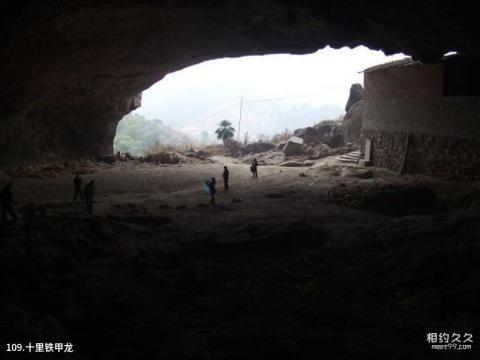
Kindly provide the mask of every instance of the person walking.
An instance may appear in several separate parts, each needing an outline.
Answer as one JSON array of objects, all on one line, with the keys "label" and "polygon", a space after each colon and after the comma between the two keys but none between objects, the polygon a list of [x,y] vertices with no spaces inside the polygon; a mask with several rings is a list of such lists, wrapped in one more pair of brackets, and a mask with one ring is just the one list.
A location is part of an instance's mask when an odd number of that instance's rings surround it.
[{"label": "person walking", "polygon": [[223,177],[224,187],[224,191],[225,191],[229,190],[229,171],[227,167],[228,166],[224,166]]},{"label": "person walking", "polygon": [[252,177],[254,178],[258,178],[258,173],[257,169],[258,167],[258,163],[256,158],[254,158],[251,165],[250,169],[252,173]]},{"label": "person walking", "polygon": [[205,183],[207,186],[208,187],[211,198],[210,200],[210,204],[213,205],[215,204],[216,183],[216,180],[213,176],[211,179],[212,180],[206,180]]},{"label": "person walking", "polygon": [[84,188],[84,196],[86,204],[86,209],[91,215],[93,212],[93,201],[95,190],[95,184],[93,180],[91,180]]},{"label": "person walking", "polygon": [[85,201],[82,188],[82,183],[83,181],[78,172],[77,171],[76,175],[73,180],[74,188],[73,203],[75,203],[78,196],[83,201]]},{"label": "person walking", "polygon": [[13,207],[14,202],[12,192],[12,183],[10,182],[1,190],[0,195],[0,201],[2,208],[2,218],[3,222],[7,222],[7,215],[10,215],[16,223],[18,219]]}]

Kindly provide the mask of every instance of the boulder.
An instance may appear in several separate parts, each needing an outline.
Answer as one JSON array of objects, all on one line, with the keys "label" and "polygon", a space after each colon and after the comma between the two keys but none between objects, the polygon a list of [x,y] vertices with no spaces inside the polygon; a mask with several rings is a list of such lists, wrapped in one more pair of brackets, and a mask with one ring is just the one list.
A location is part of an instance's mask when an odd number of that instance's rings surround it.
[{"label": "boulder", "polygon": [[349,111],[347,113],[344,117],[343,122],[344,130],[344,134],[346,141],[356,142],[359,140],[361,131],[363,124],[363,99],[350,107]]},{"label": "boulder", "polygon": [[294,135],[303,139],[305,143],[310,144],[317,143],[319,142],[318,135],[317,131],[312,127],[308,127],[304,128],[298,129],[294,131]]},{"label": "boulder", "polygon": [[292,136],[286,143],[282,150],[285,155],[288,156],[292,156],[299,155],[303,154],[306,148],[304,141],[302,138],[296,136]]},{"label": "boulder", "polygon": [[255,142],[257,143],[252,143],[247,145],[242,149],[242,153],[243,155],[250,154],[256,154],[270,151],[276,147],[274,144],[265,142]]},{"label": "boulder", "polygon": [[358,83],[356,83],[351,85],[349,97],[347,103],[345,107],[345,111],[348,113],[353,105],[362,100],[363,100],[363,93],[364,93],[362,85]]},{"label": "boulder", "polygon": [[283,151],[283,149],[287,143],[288,142],[282,142],[276,145],[276,150],[279,151]]},{"label": "boulder", "polygon": [[327,145],[332,148],[342,147],[345,144],[343,132],[343,126],[339,123],[335,121],[325,121],[321,123],[314,126],[314,128],[317,132],[319,140],[321,140],[316,143],[322,143]]},{"label": "boulder", "polygon": [[345,144],[343,132],[343,128],[342,124],[336,121],[324,121],[314,126],[295,130],[294,135],[301,138],[308,144],[319,144],[323,143],[333,148],[342,146]]}]

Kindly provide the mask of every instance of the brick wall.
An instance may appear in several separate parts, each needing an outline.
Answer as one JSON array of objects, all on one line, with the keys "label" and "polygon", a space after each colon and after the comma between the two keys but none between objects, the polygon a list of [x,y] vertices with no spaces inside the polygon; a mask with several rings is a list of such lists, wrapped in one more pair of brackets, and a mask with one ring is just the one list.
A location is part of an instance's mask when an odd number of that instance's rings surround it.
[{"label": "brick wall", "polygon": [[444,63],[432,64],[385,68],[365,73],[365,90],[362,137],[372,140],[372,160],[374,165],[387,168],[399,172],[406,153],[404,169],[406,173],[423,174],[460,179],[480,179],[480,96],[443,96]]},{"label": "brick wall", "polygon": [[397,132],[431,134],[441,136],[453,136],[469,138],[480,138],[480,97],[475,96],[467,97],[445,97],[422,99],[405,98],[365,99],[363,107],[363,128],[368,129]]},{"label": "brick wall", "polygon": [[426,63],[428,64],[386,68],[364,73],[364,86],[365,90],[364,95],[364,99],[375,98],[437,98],[443,96],[444,67],[444,63]]}]

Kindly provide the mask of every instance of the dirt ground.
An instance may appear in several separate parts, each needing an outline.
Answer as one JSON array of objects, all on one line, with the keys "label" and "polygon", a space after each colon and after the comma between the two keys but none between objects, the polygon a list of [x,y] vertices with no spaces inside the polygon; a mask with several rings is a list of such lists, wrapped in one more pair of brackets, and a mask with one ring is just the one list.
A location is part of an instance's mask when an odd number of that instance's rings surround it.
[{"label": "dirt ground", "polygon": [[[212,163],[163,166],[130,162],[98,166],[96,173],[85,175],[84,180],[96,180],[94,215],[87,214],[81,204],[72,205],[72,175],[45,178],[15,178],[14,191],[21,222],[0,225],[1,295],[0,331],[5,343],[72,342],[75,350],[68,359],[451,359],[478,358],[478,344],[468,351],[435,351],[427,341],[427,333],[466,333],[479,334],[480,312],[478,305],[480,265],[480,187],[477,182],[460,183],[409,176],[400,177],[380,169],[372,169],[373,179],[341,176],[346,167],[330,157],[310,167],[260,166],[258,179],[252,179],[247,165],[226,157],[213,157]],[[203,179],[217,177],[216,206],[208,206],[209,196],[203,190]],[[230,191],[223,191],[221,176],[224,163],[230,168]]]}]

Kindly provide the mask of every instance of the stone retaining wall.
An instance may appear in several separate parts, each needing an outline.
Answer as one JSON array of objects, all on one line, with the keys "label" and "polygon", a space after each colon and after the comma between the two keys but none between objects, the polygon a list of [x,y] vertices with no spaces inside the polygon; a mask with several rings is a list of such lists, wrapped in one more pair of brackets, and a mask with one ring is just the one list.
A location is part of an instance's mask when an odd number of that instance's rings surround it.
[{"label": "stone retaining wall", "polygon": [[383,167],[395,171],[400,171],[405,156],[405,163],[404,172],[411,174],[420,174],[466,180],[480,179],[480,139],[412,133],[410,134],[403,132],[392,132],[364,129],[361,136],[372,140],[372,161],[375,166]]}]

